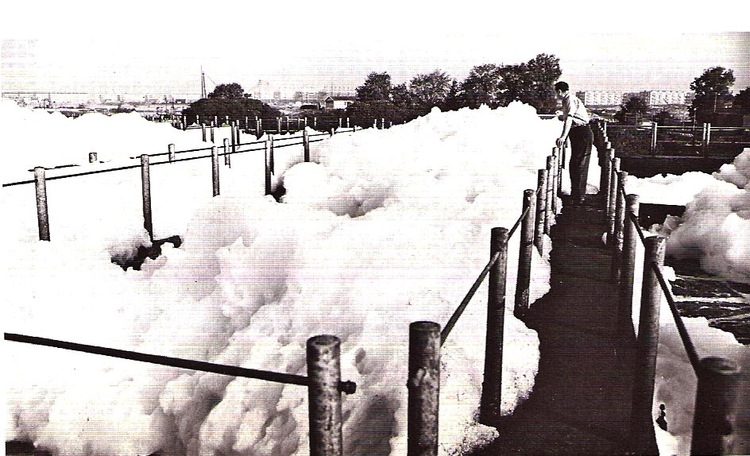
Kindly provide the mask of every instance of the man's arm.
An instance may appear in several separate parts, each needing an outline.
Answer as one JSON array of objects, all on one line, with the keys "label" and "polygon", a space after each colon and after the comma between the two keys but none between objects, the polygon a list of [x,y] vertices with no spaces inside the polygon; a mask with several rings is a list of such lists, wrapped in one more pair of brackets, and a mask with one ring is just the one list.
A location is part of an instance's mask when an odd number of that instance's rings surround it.
[{"label": "man's arm", "polygon": [[557,147],[562,147],[567,139],[570,129],[572,126],[572,118],[568,115],[564,115],[563,124],[563,129],[560,137],[556,141]]}]

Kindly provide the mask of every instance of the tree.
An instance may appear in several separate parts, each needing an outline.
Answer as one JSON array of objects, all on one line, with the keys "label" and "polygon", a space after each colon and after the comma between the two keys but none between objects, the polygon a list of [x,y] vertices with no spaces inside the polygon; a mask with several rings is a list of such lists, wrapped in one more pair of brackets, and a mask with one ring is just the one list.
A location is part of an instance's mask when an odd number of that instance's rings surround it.
[{"label": "tree", "polygon": [[622,104],[619,111],[614,116],[619,122],[637,124],[640,118],[648,112],[648,106],[644,99],[638,96],[634,96],[629,98],[626,102]]},{"label": "tree", "polygon": [[358,101],[368,102],[371,101],[385,101],[390,100],[391,86],[391,77],[387,72],[381,73],[371,72],[367,77],[364,84],[356,88],[356,97]]},{"label": "tree", "polygon": [[662,109],[654,115],[653,119],[657,124],[661,125],[665,125],[671,122],[674,118],[671,112],[667,109]]},{"label": "tree", "polygon": [[562,73],[559,63],[559,59],[553,55],[539,54],[537,56],[526,63],[519,65],[517,70],[521,75],[521,79],[522,85],[519,87],[518,100],[536,108],[538,113],[553,113],[557,106],[557,102],[554,89],[554,84],[560,77]]},{"label": "tree", "polygon": [[733,103],[732,107],[735,111],[743,114],[750,113],[750,87],[742,90],[734,96]]},{"label": "tree", "polygon": [[459,97],[464,106],[477,107],[482,104],[486,104],[491,107],[505,106],[514,101],[520,101],[536,108],[539,113],[553,113],[557,104],[553,87],[554,82],[558,80],[562,73],[559,64],[559,59],[553,55],[539,54],[535,58],[517,65],[506,65],[500,66],[489,64],[474,67],[462,85]]},{"label": "tree", "polygon": [[451,86],[445,99],[443,105],[441,109],[448,111],[458,110],[462,107],[461,102],[461,85],[458,81],[454,79],[451,84]]},{"label": "tree", "polygon": [[393,103],[397,106],[405,108],[410,108],[413,106],[413,102],[411,94],[408,89],[405,83],[403,83],[392,87],[391,92],[391,99]]},{"label": "tree", "polygon": [[204,121],[217,117],[220,124],[228,118],[232,120],[240,120],[244,121],[245,117],[275,118],[281,115],[280,111],[258,100],[250,98],[244,91],[240,84],[236,83],[218,84],[208,96],[193,103],[183,112],[189,125],[197,121],[198,116]]},{"label": "tree", "polygon": [[732,100],[732,96],[728,89],[734,84],[735,80],[732,70],[719,66],[706,69],[703,74],[694,80],[690,85],[690,89],[696,93],[689,111],[692,118],[699,123],[711,121],[717,108]]},{"label": "tree", "polygon": [[500,69],[497,65],[491,64],[486,64],[473,67],[461,86],[461,92],[459,96],[463,106],[467,106],[473,108],[477,108],[483,104],[487,105],[492,108],[499,107],[498,98],[499,85],[501,78]]},{"label": "tree", "polygon": [[243,99],[244,91],[240,84],[236,83],[231,83],[229,84],[221,84],[217,85],[213,91],[208,94],[208,98],[236,99]]},{"label": "tree", "polygon": [[443,72],[439,70],[435,70],[428,74],[421,74],[414,77],[409,84],[409,92],[416,103],[420,105],[428,110],[435,106],[441,105],[445,100],[451,88],[451,79]]}]

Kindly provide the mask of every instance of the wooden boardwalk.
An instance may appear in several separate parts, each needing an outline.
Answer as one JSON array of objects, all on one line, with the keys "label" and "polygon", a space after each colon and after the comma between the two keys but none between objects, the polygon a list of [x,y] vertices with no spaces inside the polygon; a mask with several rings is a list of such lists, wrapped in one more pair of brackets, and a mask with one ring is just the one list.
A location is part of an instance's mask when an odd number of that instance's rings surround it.
[{"label": "wooden boardwalk", "polygon": [[[503,418],[498,427],[500,437],[483,449],[473,452],[471,456],[514,454],[591,454],[602,455],[633,454],[629,444],[633,366],[635,355],[635,342],[632,325],[618,329],[616,306],[618,290],[610,281],[611,252],[602,243],[602,235],[606,229],[602,205],[593,203],[594,195],[589,195],[586,204],[577,207],[566,203],[551,232],[553,247],[551,254],[551,288],[549,293],[533,304],[526,320],[527,325],[538,332],[540,340],[540,365],[534,388],[528,400],[519,406],[511,416]],[[655,437],[644,435],[647,445],[637,454],[658,454]]]}]

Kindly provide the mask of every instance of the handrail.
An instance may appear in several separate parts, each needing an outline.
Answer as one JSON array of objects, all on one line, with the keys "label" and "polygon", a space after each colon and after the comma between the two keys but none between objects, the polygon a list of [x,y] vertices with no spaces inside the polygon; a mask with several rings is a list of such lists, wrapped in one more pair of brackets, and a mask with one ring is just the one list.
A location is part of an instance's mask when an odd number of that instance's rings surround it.
[{"label": "handrail", "polygon": [[[650,266],[654,271],[661,288],[668,302],[670,310],[682,342],[692,367],[697,373],[700,360],[698,356],[694,345],[678,311],[675,301],[661,270],[655,262],[649,262]],[[638,222],[637,216],[631,211],[626,211],[631,222],[636,228],[642,243],[645,241],[645,236]],[[622,195],[625,196],[625,190],[622,184],[618,182],[618,187]]]},{"label": "handrail", "polygon": [[[299,375],[238,367],[200,361],[142,353],[133,351],[116,349],[39,337],[10,333],[4,333],[4,339],[10,341],[50,347],[135,361],[225,375],[239,377],[258,379],[272,382],[305,386],[310,386],[309,377]],[[352,395],[356,390],[356,383],[349,381],[341,381],[338,386],[340,391]]]},{"label": "handrail", "polygon": [[487,264],[455,311],[441,332],[441,346],[443,345],[448,336],[474,295],[488,273],[499,257],[500,252],[496,252]]},{"label": "handrail", "polygon": [[[140,168],[142,164],[129,165],[111,168],[92,170],[77,173],[46,177],[47,181],[105,173]],[[177,159],[169,161],[153,162],[152,165],[158,165],[168,163],[175,163],[200,159],[211,158],[213,155],[201,155],[199,156]],[[35,179],[28,179],[26,180],[17,181],[2,184],[2,188],[31,184],[35,183]],[[242,150],[237,150],[233,152],[224,152],[218,153],[218,156],[223,156],[263,150],[262,146],[261,148]],[[202,148],[175,151],[175,154],[204,151],[205,150],[211,150],[215,146]],[[265,144],[265,141],[253,141],[248,143],[242,143],[234,146],[238,147],[257,144]],[[299,143],[275,145],[275,148],[303,145],[304,141]],[[149,154],[150,157],[156,157],[170,154],[166,152],[164,153]],[[317,136],[331,136],[327,133],[320,133],[322,134],[309,135],[310,137]],[[310,143],[323,141],[324,139],[309,140]],[[140,157],[127,157],[130,159],[135,159]],[[298,138],[286,138],[284,139],[299,139]],[[275,141],[280,140],[276,137]]]},{"label": "handrail", "polygon": [[[479,275],[463,299],[441,331],[441,347],[446,340],[455,325],[481,284],[500,255],[500,252],[496,252]],[[524,208],[521,214],[507,235],[509,241],[517,229],[530,210],[530,206]],[[536,193],[537,195],[542,191],[542,187],[537,187]]]}]

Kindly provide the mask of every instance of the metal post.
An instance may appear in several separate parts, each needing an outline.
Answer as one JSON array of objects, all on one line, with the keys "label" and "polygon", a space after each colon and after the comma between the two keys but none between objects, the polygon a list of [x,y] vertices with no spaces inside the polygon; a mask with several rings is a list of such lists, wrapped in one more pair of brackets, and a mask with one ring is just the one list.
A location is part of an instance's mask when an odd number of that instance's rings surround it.
[{"label": "metal post", "polygon": [[729,359],[714,357],[700,359],[699,367],[696,373],[698,378],[691,448],[691,454],[706,454],[719,455],[740,454],[740,448],[735,447],[736,425],[737,420],[740,370],[737,364]]},{"label": "metal post", "polygon": [[657,132],[658,126],[656,121],[652,122],[652,130],[651,145],[650,149],[652,154],[656,154],[657,136]]},{"label": "metal post", "polygon": [[418,321],[410,324],[409,331],[408,392],[407,456],[436,456],[438,451],[440,367],[441,337],[439,324],[427,321]]},{"label": "metal post", "polygon": [[310,454],[314,456],[343,456],[342,413],[340,383],[340,339],[331,335],[319,335],[307,340],[306,362],[309,381],[308,391],[309,405],[309,432]]},{"label": "metal post", "polygon": [[202,124],[201,125],[202,137],[202,141],[205,142],[206,142],[207,137],[206,132],[206,126]]},{"label": "metal post", "polygon": [[48,209],[45,168],[41,167],[35,167],[34,171],[36,198],[38,225],[39,240],[46,241],[50,241]]},{"label": "metal post", "polygon": [[282,128],[281,121],[282,123],[281,117],[277,117],[277,133],[280,134],[281,132],[281,126]]},{"label": "metal post", "polygon": [[543,248],[546,219],[546,199],[547,195],[546,191],[547,181],[547,169],[538,169],[537,198],[535,222],[535,232],[534,236],[535,244],[540,255],[543,253]]},{"label": "metal post", "polygon": [[635,223],[628,214],[632,213],[637,221],[639,213],[639,195],[631,194],[626,196],[626,205],[627,207],[623,233],[622,262],[620,273],[620,278],[618,298],[618,328],[623,331],[627,329],[631,334],[622,333],[625,337],[632,335],[632,309],[635,264],[637,244],[639,237]]},{"label": "metal post", "polygon": [[168,144],[168,152],[169,162],[174,162],[175,158],[175,144]]},{"label": "metal post", "polygon": [[611,265],[611,279],[613,283],[617,283],[620,278],[624,237],[624,228],[626,204],[624,190],[628,176],[627,171],[620,171],[617,178],[618,186],[616,193],[616,198],[614,224],[614,232],[612,245],[613,253]]},{"label": "metal post", "polygon": [[220,195],[219,175],[218,150],[216,146],[212,146],[212,171],[213,193],[214,197]]},{"label": "metal post", "polygon": [[310,148],[309,135],[307,129],[303,130],[303,144],[304,162],[310,162]]},{"label": "metal post", "polygon": [[211,125],[210,128],[210,139],[211,143],[215,143],[215,130],[214,125]]},{"label": "metal post", "polygon": [[508,229],[500,227],[491,229],[491,245],[490,258],[498,257],[489,272],[486,346],[485,351],[484,379],[481,396],[479,422],[486,425],[496,424],[500,414],[502,386],[502,371],[504,328],[505,294],[506,290]]},{"label": "metal post", "polygon": [[659,334],[659,317],[661,300],[663,295],[656,274],[652,268],[655,264],[659,269],[663,266],[665,254],[665,238],[653,236],[645,239],[645,255],[643,275],[642,294],[634,374],[634,384],[632,397],[631,428],[630,438],[635,446],[634,450],[638,452],[647,446],[647,442],[654,436],[652,412]]},{"label": "metal post", "polygon": [[149,156],[144,153],[141,157],[142,196],[142,204],[144,224],[144,228],[148,232],[150,241],[153,241],[152,209],[151,200],[150,171]]},{"label": "metal post", "polygon": [[515,299],[514,314],[517,318],[522,318],[528,310],[529,304],[531,269],[534,241],[534,221],[536,201],[536,192],[531,189],[524,190],[523,203],[523,213],[525,214],[522,220],[521,229],[520,248]]},{"label": "metal post", "polygon": [[96,163],[98,160],[98,156],[97,152],[89,152],[89,163]]}]

